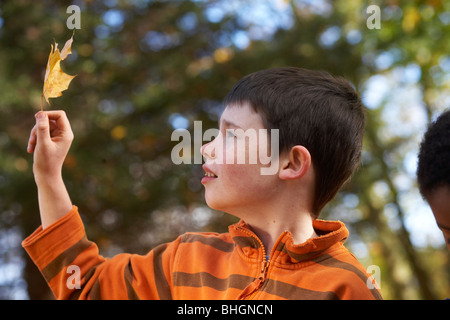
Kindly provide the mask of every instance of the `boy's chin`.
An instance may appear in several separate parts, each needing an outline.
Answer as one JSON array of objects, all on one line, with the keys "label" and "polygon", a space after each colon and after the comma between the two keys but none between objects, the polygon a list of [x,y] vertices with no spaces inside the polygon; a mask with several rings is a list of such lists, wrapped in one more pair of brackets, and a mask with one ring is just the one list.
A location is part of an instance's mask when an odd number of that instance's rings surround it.
[{"label": "boy's chin", "polygon": [[205,201],[209,208],[214,209],[212,210],[224,211],[221,208],[223,207],[218,203],[212,199],[211,199],[206,196],[205,197]]},{"label": "boy's chin", "polygon": [[228,204],[229,203],[226,204],[222,201],[217,201],[207,200],[206,203],[210,209],[221,212],[223,212],[241,219],[242,217],[238,214],[239,210],[236,210],[236,207],[233,207]]},{"label": "boy's chin", "polygon": [[207,194],[206,192],[205,195],[205,201],[209,208],[213,209],[214,210],[225,212],[227,212],[227,207],[228,207],[225,202],[224,199],[217,199],[217,198]]}]

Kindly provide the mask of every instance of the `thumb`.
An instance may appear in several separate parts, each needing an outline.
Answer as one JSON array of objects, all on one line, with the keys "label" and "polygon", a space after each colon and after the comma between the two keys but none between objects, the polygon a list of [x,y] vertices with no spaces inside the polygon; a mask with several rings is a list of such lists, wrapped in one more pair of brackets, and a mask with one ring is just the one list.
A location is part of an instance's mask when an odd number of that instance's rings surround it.
[{"label": "thumb", "polygon": [[39,142],[40,141],[44,143],[50,141],[50,128],[49,121],[48,117],[45,112],[39,112],[35,115],[36,119],[36,125],[37,129],[36,131],[37,137],[37,141]]}]

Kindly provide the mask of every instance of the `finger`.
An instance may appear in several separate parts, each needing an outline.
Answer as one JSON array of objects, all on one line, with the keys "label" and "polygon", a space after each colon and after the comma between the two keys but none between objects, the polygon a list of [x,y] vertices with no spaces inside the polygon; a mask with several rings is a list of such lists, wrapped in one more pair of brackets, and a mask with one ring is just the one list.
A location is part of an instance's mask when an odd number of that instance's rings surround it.
[{"label": "finger", "polygon": [[[56,125],[55,128],[59,129],[59,133],[64,137],[71,138],[73,137],[73,134],[70,123],[65,112],[62,110],[55,110],[51,111],[46,111],[45,114],[47,115],[50,122],[52,125],[52,123]],[[53,125],[51,128],[52,128],[53,131]]]},{"label": "finger", "polygon": [[50,133],[49,131],[50,127],[49,123],[49,119],[46,112],[40,112],[36,114],[36,131],[37,139],[36,143],[41,143],[45,144],[49,142],[50,140]]},{"label": "finger", "polygon": [[[27,152],[29,153],[33,153],[37,142],[37,123],[32,129],[30,133],[30,136],[28,141]],[[57,129],[56,122],[55,120],[50,120],[50,133],[52,136],[52,132]]]},{"label": "finger", "polygon": [[29,142],[28,140],[27,152],[29,153],[33,153],[36,144],[37,138],[37,133],[36,135],[37,126],[35,125],[32,129],[30,135]]},{"label": "finger", "polygon": [[71,127],[68,119],[65,112],[62,110],[53,110],[51,111],[47,111],[43,112],[49,117],[47,118],[51,121],[54,120],[59,128],[64,131],[67,130],[71,130]]},{"label": "finger", "polygon": [[50,136],[53,137],[58,134],[59,127],[58,126],[56,120],[51,120],[49,121],[50,129]]}]

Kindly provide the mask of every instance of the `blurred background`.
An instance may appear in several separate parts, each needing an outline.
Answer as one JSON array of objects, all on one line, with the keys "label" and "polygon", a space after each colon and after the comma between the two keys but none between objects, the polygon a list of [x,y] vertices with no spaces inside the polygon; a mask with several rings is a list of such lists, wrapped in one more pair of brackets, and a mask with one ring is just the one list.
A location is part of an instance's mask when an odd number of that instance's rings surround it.
[{"label": "blurred background", "polygon": [[[234,83],[246,74],[262,69],[287,65],[315,69],[323,69],[350,80],[360,93],[368,110],[368,123],[365,136],[362,167],[324,211],[321,218],[343,220],[351,233],[346,245],[365,267],[377,265],[384,299],[444,299],[450,296],[450,256],[430,209],[418,192],[415,176],[419,144],[428,124],[450,105],[450,2],[443,0],[410,1],[282,0],[153,1],[149,0],[64,1],[0,0],[0,299],[52,299],[48,286],[21,246],[21,241],[40,225],[36,189],[32,173],[32,155],[25,153],[29,134],[34,124],[34,114],[39,111],[44,75],[51,44],[55,41],[62,45],[73,33],[66,27],[67,7],[72,4],[81,8],[81,28],[75,32],[72,54],[61,65],[67,74],[78,74],[62,97],[43,105],[45,110],[65,109],[76,137],[62,171],[73,202],[79,207],[89,238],[97,243],[104,257],[123,252],[145,253],[158,244],[172,240],[185,231],[224,231],[237,219],[206,207],[200,181],[203,171],[200,164],[172,164],[170,153],[178,141],[170,141],[174,129],[193,129],[193,121],[202,121],[202,129],[215,128],[223,107],[222,100]],[[375,11],[366,12],[370,4],[380,8],[378,26]]]}]

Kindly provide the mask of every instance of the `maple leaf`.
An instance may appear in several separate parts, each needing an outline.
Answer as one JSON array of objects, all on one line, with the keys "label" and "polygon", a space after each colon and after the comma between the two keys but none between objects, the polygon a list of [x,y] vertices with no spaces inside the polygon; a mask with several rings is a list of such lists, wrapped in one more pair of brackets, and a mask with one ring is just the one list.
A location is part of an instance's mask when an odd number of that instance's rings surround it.
[{"label": "maple leaf", "polygon": [[51,51],[48,60],[44,81],[43,93],[41,97],[41,112],[43,109],[43,103],[42,98],[45,98],[48,104],[49,102],[48,98],[53,98],[61,96],[63,91],[67,89],[71,81],[77,75],[73,76],[69,75],[63,72],[60,65],[61,61],[65,59],[71,52],[71,46],[73,42],[73,34],[71,38],[67,40],[61,52],[58,48],[58,43],[55,42],[55,46],[51,45]]}]

